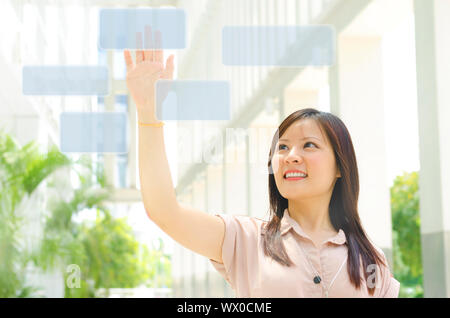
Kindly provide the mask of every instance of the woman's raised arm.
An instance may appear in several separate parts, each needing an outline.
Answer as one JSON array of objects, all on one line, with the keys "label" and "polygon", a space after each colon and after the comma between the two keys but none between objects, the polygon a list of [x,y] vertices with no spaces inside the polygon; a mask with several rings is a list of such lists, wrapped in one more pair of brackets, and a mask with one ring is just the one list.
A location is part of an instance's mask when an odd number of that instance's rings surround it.
[{"label": "woman's raised arm", "polygon": [[190,250],[222,263],[221,253],[225,230],[224,222],[219,217],[210,215],[204,212],[180,205],[177,201],[175,192],[165,151],[163,127],[145,125],[159,122],[155,114],[155,84],[158,79],[173,79],[174,55],[169,56],[164,67],[163,50],[136,50],[136,63],[133,62],[130,51],[124,50],[124,56],[127,67],[127,75],[126,80],[129,91],[136,105],[139,124],[139,173],[142,199],[147,214],[151,220],[176,241]]}]

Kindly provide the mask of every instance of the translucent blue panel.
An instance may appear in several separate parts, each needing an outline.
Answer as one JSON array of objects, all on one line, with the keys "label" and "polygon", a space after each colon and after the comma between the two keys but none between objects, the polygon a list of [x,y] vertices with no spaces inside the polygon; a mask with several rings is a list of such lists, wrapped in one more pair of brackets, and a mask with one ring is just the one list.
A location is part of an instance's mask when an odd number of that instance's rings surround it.
[{"label": "translucent blue panel", "polygon": [[222,60],[224,65],[257,66],[289,66],[293,67],[306,66],[329,66],[335,63],[335,30],[333,26],[325,25],[303,25],[301,26],[225,26],[222,30]]},{"label": "translucent blue panel", "polygon": [[128,95],[115,95],[115,108],[118,112],[119,111],[127,112],[128,104]]},{"label": "translucent blue panel", "polygon": [[99,97],[97,98],[98,110],[100,111],[104,111],[105,109],[105,101],[104,97]]},{"label": "translucent blue panel", "polygon": [[100,153],[123,153],[127,152],[127,114],[122,112],[107,112],[97,113],[75,112],[63,112],[60,117],[60,143],[62,152],[91,153],[95,152]]},{"label": "translucent blue panel", "polygon": [[[129,49],[140,49],[144,48],[151,49],[181,49],[186,47],[186,21],[184,9],[139,9],[101,9],[99,19],[100,23],[99,28],[99,47],[102,49],[114,49],[118,50]],[[143,40],[138,40],[137,35]]]},{"label": "translucent blue panel", "polygon": [[231,118],[230,104],[230,89],[229,82],[225,81],[216,81],[178,80],[158,80],[156,83],[156,115],[158,120],[228,120]]},{"label": "translucent blue panel", "polygon": [[22,70],[23,79],[23,95],[98,95],[103,96],[109,94],[108,75],[108,68],[104,66],[24,66]]}]

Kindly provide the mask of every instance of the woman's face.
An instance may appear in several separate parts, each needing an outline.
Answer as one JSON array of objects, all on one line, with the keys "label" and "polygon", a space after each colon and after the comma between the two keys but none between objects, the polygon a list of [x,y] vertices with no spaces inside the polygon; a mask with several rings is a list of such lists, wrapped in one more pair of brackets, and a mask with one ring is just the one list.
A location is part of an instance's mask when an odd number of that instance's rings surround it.
[{"label": "woman's face", "polygon": [[[314,120],[309,118],[296,121],[279,137],[272,160],[272,165],[274,172],[275,182],[280,193],[284,198],[294,200],[319,196],[326,194],[331,194],[337,177],[341,177],[337,167],[333,149],[326,135],[322,133],[318,123]],[[306,173],[306,177],[285,178],[285,173],[290,170],[299,170]]]}]

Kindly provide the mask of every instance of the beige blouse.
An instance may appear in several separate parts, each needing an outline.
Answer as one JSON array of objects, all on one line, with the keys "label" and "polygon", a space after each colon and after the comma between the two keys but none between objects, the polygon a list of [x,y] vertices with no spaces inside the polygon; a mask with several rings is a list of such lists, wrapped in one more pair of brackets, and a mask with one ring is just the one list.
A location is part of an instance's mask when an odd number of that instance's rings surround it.
[{"label": "beige blouse", "polygon": [[[235,292],[236,297],[326,297],[328,288],[328,297],[386,297],[394,298],[398,297],[400,284],[392,275],[388,267],[378,268],[373,267],[366,269],[369,276],[366,283],[362,264],[360,274],[363,280],[359,289],[351,284],[347,269],[347,250],[346,237],[344,232],[341,228],[337,235],[326,240],[317,248],[298,223],[291,217],[286,209],[281,222],[281,233],[284,245],[287,253],[295,265],[289,267],[283,266],[264,254],[262,247],[262,225],[268,222],[258,218],[240,215],[215,214],[223,219],[226,227],[222,251],[223,264],[209,259],[213,266],[224,278]],[[368,293],[367,286],[368,281],[377,287],[373,296]],[[319,284],[314,283],[313,279],[317,272],[322,280]],[[380,252],[387,265],[386,258],[382,250],[374,245],[375,249]],[[310,262],[305,257],[306,252]]]}]

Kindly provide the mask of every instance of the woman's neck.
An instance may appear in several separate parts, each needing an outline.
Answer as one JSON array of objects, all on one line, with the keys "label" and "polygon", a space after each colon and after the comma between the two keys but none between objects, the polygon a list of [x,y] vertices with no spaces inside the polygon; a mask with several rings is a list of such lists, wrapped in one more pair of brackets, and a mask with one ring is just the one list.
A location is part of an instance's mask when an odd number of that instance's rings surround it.
[{"label": "woman's neck", "polygon": [[291,218],[295,220],[306,232],[311,233],[332,232],[336,232],[336,231],[331,223],[329,216],[329,199],[328,201],[321,198],[305,200],[301,201],[302,202],[289,200],[288,208],[288,212]]}]

